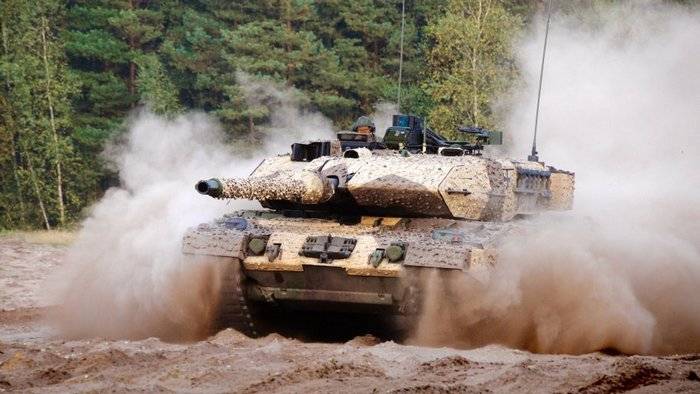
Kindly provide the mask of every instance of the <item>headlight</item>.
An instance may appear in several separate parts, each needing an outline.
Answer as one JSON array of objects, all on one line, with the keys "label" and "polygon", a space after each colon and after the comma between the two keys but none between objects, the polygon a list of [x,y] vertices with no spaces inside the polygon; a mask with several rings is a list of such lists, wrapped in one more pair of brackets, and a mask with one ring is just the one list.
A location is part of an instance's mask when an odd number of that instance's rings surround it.
[{"label": "headlight", "polygon": [[387,259],[391,262],[397,262],[404,259],[405,253],[405,246],[395,243],[386,248],[385,252]]}]

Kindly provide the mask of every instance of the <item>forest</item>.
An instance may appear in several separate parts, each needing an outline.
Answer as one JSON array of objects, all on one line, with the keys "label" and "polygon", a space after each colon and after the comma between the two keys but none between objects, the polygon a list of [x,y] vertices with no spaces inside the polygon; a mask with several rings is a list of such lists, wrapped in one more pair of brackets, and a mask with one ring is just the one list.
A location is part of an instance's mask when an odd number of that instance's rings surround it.
[{"label": "forest", "polygon": [[[347,128],[357,116],[372,113],[378,102],[395,102],[399,93],[398,76],[401,72],[401,112],[426,116],[432,126],[446,134],[463,124],[499,128],[499,120],[490,107],[491,101],[519,80],[513,45],[543,15],[544,0],[239,0],[1,0],[0,13],[0,229],[69,227],[84,217],[87,208],[119,180],[100,155],[106,144],[124,132],[126,118],[137,108],[147,107],[158,115],[171,116],[191,110],[204,111],[219,120],[230,142],[259,143],[258,126],[266,124],[271,108],[246,102],[241,91],[241,73],[288,86],[298,91],[303,105],[328,117],[338,129]],[[609,0],[555,1],[558,12],[573,13],[603,7]],[[404,39],[401,43],[402,10],[405,6]],[[403,48],[403,64],[399,64],[399,49]]]}]

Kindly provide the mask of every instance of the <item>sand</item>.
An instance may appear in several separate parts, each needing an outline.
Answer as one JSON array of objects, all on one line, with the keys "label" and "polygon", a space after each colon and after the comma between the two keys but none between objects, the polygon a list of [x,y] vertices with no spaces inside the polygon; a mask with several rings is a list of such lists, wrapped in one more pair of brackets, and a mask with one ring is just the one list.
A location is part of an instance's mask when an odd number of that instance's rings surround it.
[{"label": "sand", "polygon": [[613,355],[598,353],[576,356],[535,354],[494,345],[470,350],[408,346],[390,341],[382,342],[373,336],[360,336],[343,343],[308,343],[274,334],[258,339],[250,339],[230,329],[222,331],[207,339],[192,343],[168,343],[155,338],[134,341],[93,339],[69,340],[62,338],[45,320],[53,307],[42,300],[42,287],[47,277],[64,259],[67,247],[30,243],[16,237],[0,236],[0,391],[47,392],[143,391],[150,392],[269,392],[286,393],[309,392],[423,392],[571,392],[594,393],[631,391],[640,392],[700,392],[700,354],[691,354],[661,357]]}]

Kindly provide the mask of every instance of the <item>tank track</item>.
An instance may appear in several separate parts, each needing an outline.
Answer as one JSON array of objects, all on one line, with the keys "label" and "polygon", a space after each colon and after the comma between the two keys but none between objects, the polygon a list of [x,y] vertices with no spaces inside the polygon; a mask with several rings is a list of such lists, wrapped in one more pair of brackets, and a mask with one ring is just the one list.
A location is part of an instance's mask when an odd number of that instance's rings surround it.
[{"label": "tank track", "polygon": [[254,338],[264,335],[261,322],[256,319],[256,309],[247,298],[245,292],[245,285],[246,279],[241,272],[241,265],[240,260],[236,259],[227,263],[224,269],[220,293],[220,301],[216,324],[219,329],[228,328],[232,328],[250,337]]}]

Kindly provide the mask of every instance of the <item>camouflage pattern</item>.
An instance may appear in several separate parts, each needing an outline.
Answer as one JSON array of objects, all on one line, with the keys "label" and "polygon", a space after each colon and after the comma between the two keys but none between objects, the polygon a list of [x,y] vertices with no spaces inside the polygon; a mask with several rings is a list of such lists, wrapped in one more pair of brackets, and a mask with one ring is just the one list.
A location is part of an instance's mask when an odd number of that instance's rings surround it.
[{"label": "camouflage pattern", "polygon": [[291,162],[288,156],[278,156],[267,159],[246,179],[222,178],[223,192],[219,197],[258,200],[265,206],[272,201],[287,201],[307,205],[321,204],[330,201],[338,188],[348,191],[358,208],[369,208],[373,210],[388,210],[411,216],[441,217],[472,220],[511,220],[515,215],[544,210],[570,209],[573,202],[574,177],[571,173],[560,171],[536,162],[523,162],[505,159],[492,159],[479,156],[455,156],[419,155],[403,156],[394,151],[381,152],[364,149],[355,158],[339,157],[322,157],[309,162]]},{"label": "camouflage pattern", "polygon": [[[357,239],[357,243],[350,257],[333,261],[330,265],[336,268],[342,268],[349,275],[399,277],[404,266],[431,267],[460,270],[465,270],[484,264],[493,264],[495,245],[502,235],[513,229],[514,225],[506,223],[490,223],[462,222],[446,219],[374,217],[364,216],[358,225],[339,225],[337,221],[327,219],[287,218],[280,214],[264,213],[260,211],[243,211],[227,215],[213,224],[204,224],[189,230],[184,239],[183,251],[189,254],[227,256],[241,259],[247,271],[303,271],[305,266],[313,265],[327,267],[330,263],[321,263],[318,258],[300,256],[299,252],[308,235],[327,235]],[[394,241],[407,244],[405,258],[399,264],[383,259],[376,267],[367,263],[371,253],[377,249],[387,249]],[[265,237],[269,245],[280,244],[280,253],[271,260],[267,255],[256,256],[248,255],[246,251],[247,241],[254,237]],[[237,219],[246,226],[244,230],[227,229],[225,224],[233,219]]]},{"label": "camouflage pattern", "polygon": [[[183,253],[194,255],[207,255],[219,263],[226,274],[224,278],[219,322],[222,327],[232,327],[254,338],[278,327],[264,327],[268,320],[260,316],[260,309],[282,310],[355,313],[370,313],[387,316],[417,316],[422,304],[423,272],[429,270],[460,272],[479,280],[487,277],[496,260],[498,240],[519,226],[506,222],[472,222],[433,218],[363,217],[356,225],[342,225],[330,219],[292,218],[266,211],[242,211],[227,215],[213,223],[201,225],[188,231],[183,242]],[[328,236],[355,240],[356,244],[349,257],[329,260],[299,254],[309,235]],[[397,243],[405,245],[403,259],[390,262],[387,251]],[[255,256],[248,246],[252,239],[265,239],[265,253]],[[381,250],[378,261],[370,261]]]},{"label": "camouflage pattern", "polygon": [[[269,210],[242,211],[229,214],[216,221],[188,230],[182,243],[185,254],[211,256],[227,266],[222,293],[222,315],[231,317],[225,322],[252,336],[263,334],[259,308],[283,308],[412,316],[420,310],[424,272],[459,272],[477,279],[487,274],[496,262],[499,241],[508,233],[521,230],[528,222],[512,220],[517,216],[548,210],[569,210],[573,205],[574,175],[540,163],[478,156],[411,155],[392,150],[373,150],[357,148],[306,161],[292,161],[289,154],[267,158],[246,178],[224,178],[201,181],[196,189],[213,197],[257,200]],[[215,185],[215,193],[208,193],[205,185]]]}]

